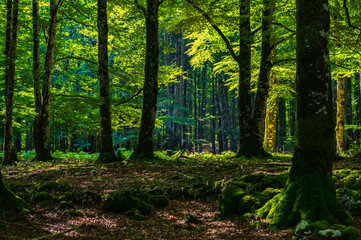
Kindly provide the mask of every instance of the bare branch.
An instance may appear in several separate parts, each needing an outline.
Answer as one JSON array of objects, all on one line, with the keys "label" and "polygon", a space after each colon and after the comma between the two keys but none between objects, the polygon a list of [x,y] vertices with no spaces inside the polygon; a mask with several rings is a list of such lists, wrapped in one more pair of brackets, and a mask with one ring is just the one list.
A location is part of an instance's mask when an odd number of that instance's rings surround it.
[{"label": "bare branch", "polygon": [[278,26],[279,26],[290,32],[295,33],[296,33],[296,31],[289,28],[283,24],[278,22],[274,22],[271,24]]},{"label": "bare branch", "polygon": [[344,0],[343,3],[344,3],[343,6],[345,10],[347,19],[348,25],[354,29],[356,29],[360,31],[361,31],[361,28],[358,27],[352,24],[350,20],[349,11],[347,5],[347,0]]},{"label": "bare branch", "polygon": [[123,101],[113,105],[115,106],[119,106],[126,103],[130,101],[139,95],[140,95],[140,94],[143,90],[143,88],[140,88],[136,93],[126,100]]},{"label": "bare branch", "polygon": [[54,65],[59,61],[61,61],[67,59],[75,59],[80,60],[91,63],[97,65],[97,63],[93,61],[80,57],[72,56],[67,56],[65,57],[59,58],[54,61]]}]

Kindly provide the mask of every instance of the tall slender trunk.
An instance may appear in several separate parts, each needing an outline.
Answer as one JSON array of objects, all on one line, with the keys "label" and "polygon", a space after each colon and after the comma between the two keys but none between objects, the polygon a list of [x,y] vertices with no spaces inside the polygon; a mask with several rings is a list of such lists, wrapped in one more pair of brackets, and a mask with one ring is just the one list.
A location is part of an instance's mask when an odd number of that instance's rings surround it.
[{"label": "tall slender trunk", "polygon": [[38,152],[41,148],[40,141],[40,135],[39,128],[40,130],[41,110],[42,102],[41,91],[40,68],[40,51],[39,28],[39,5],[38,0],[33,0],[33,77],[34,93],[35,113],[33,131],[34,140],[35,148]]},{"label": "tall slender trunk", "polygon": [[38,137],[38,148],[35,149],[36,153],[36,159],[39,161],[48,161],[52,159],[50,151],[49,143],[50,123],[50,119],[51,85],[51,81],[53,68],[55,44],[55,40],[57,24],[57,16],[58,4],[57,0],[50,0],[50,12],[48,34],[46,53],[44,65],[44,71],[42,93],[42,101],[41,112],[39,121],[39,125],[34,125],[34,127],[38,127],[37,131],[37,135],[33,135]]},{"label": "tall slender trunk", "polygon": [[[345,115],[346,113],[345,120],[345,125],[352,125],[352,118],[353,114],[352,107],[352,84],[351,79],[352,78],[348,77],[347,78],[345,81]],[[345,135],[346,145],[348,149],[349,147],[349,143],[350,143],[349,139],[351,139],[352,131],[351,129],[347,129],[349,130],[345,130]]]},{"label": "tall slender trunk", "polygon": [[277,113],[278,123],[277,137],[278,141],[277,146],[277,151],[285,150],[284,149],[284,143],[286,139],[287,135],[286,116],[286,102],[285,98],[282,97],[278,99],[278,115]]},{"label": "tall slender trunk", "polygon": [[264,10],[263,9],[262,30],[262,46],[260,70],[255,101],[255,105],[252,117],[253,129],[254,133],[254,151],[253,155],[268,156],[266,152],[263,148],[263,138],[266,109],[268,95],[269,89],[270,74],[272,66],[272,48],[271,44],[272,36],[272,24],[273,14],[275,6],[275,0],[263,0]]},{"label": "tall slender trunk", "polygon": [[337,99],[336,101],[337,105],[336,126],[335,130],[336,132],[336,145],[337,153],[341,153],[345,151],[347,149],[345,135],[345,131],[344,129],[346,112],[345,105],[345,92],[344,85],[346,77],[338,76],[337,79]]},{"label": "tall slender trunk", "polygon": [[197,98],[197,70],[194,70],[193,73],[193,107],[194,113],[193,111],[194,120],[194,124],[195,122],[193,133],[194,147],[194,151],[198,151],[197,150],[198,143],[197,145],[198,139],[198,119]]},{"label": "tall slender trunk", "polygon": [[240,8],[240,20],[239,24],[240,36],[240,54],[238,58],[239,72],[239,90],[238,94],[239,126],[239,149],[237,153],[237,157],[245,156],[247,157],[253,154],[249,153],[250,148],[249,144],[252,131],[251,130],[251,96],[250,91],[251,69],[251,39],[250,16],[250,0],[241,1]]},{"label": "tall slender trunk", "polygon": [[212,146],[212,153],[215,154],[216,152],[215,136],[216,122],[216,100],[215,102],[216,96],[215,98],[216,90],[216,85],[214,77],[212,77],[212,88],[211,93],[212,91],[211,100],[211,111],[210,130],[210,139]]},{"label": "tall slender trunk", "polygon": [[[356,101],[355,108],[355,112],[353,122],[354,125],[361,126],[361,86],[361,75],[359,72],[356,76],[355,87],[353,88],[354,90],[354,101]],[[360,138],[360,136],[361,130],[357,129],[354,134],[353,139],[354,141]]]},{"label": "tall slender trunk", "polygon": [[3,165],[13,165],[18,159],[13,144],[13,114],[14,98],[15,76],[15,67],[16,53],[17,37],[18,15],[18,0],[10,1],[12,0],[7,0],[7,17],[6,30],[5,53],[5,116],[4,139],[4,154]]},{"label": "tall slender trunk", "polygon": [[159,0],[147,0],[147,9],[145,9],[139,5],[138,6],[142,9],[145,16],[146,24],[146,44],[145,75],[143,104],[141,122],[139,137],[137,146],[133,155],[134,158],[142,157],[147,158],[154,158],[153,143],[153,139],[157,106],[158,88],[158,71],[159,65],[158,61],[159,57],[158,32],[158,20]]},{"label": "tall slender trunk", "polygon": [[101,143],[101,151],[97,162],[106,163],[113,162],[117,160],[117,158],[114,151],[112,137],[111,116],[110,91],[110,82],[109,78],[108,61],[108,34],[107,11],[107,0],[98,0],[97,22],[98,28],[98,64],[100,100],[100,113],[101,133],[100,137]]}]

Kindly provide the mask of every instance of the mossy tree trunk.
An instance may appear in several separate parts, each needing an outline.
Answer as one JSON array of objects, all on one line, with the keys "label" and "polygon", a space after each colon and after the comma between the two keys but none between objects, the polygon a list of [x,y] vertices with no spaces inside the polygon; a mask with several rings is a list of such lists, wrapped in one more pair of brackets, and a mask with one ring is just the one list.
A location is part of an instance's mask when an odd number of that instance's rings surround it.
[{"label": "mossy tree trunk", "polygon": [[267,217],[275,227],[284,228],[295,225],[301,220],[315,221],[320,220],[325,220],[331,223],[341,222],[346,224],[352,222],[347,213],[337,199],[331,177],[332,171],[332,160],[334,156],[334,129],[332,99],[332,89],[330,71],[329,51],[328,47],[329,41],[329,9],[328,0],[315,0],[311,2],[307,0],[296,0],[297,10],[297,46],[296,50],[297,58],[296,84],[297,100],[297,126],[295,151],[287,184]]},{"label": "mossy tree trunk", "polygon": [[15,67],[16,53],[17,37],[18,15],[18,0],[10,1],[12,0],[7,0],[7,15],[6,30],[5,53],[5,116],[4,139],[4,155],[3,164],[8,165],[13,165],[17,161],[17,157],[16,152],[14,148],[13,141],[13,114],[14,98],[15,76]]},{"label": "mossy tree trunk", "polygon": [[257,87],[257,91],[255,101],[255,105],[252,118],[252,129],[253,131],[252,138],[254,146],[254,151],[253,155],[258,156],[269,156],[269,154],[264,150],[263,145],[264,133],[263,129],[265,124],[265,117],[266,113],[267,101],[269,91],[270,81],[270,74],[272,66],[272,48],[271,44],[272,36],[272,26],[273,14],[275,7],[275,0],[263,0],[263,6],[262,31],[262,41],[261,60],[259,77]]},{"label": "mossy tree trunk", "polygon": [[100,99],[100,113],[101,133],[100,137],[101,143],[101,151],[99,156],[96,162],[106,163],[113,162],[117,160],[113,147],[112,134],[110,104],[110,94],[108,62],[108,34],[107,11],[107,0],[97,0],[98,8],[97,14],[98,18],[97,20],[98,30],[98,63]]},{"label": "mossy tree trunk", "polygon": [[145,8],[135,0],[136,5],[144,14],[146,22],[146,47],[145,68],[144,72],[145,74],[145,78],[143,90],[144,93],[140,131],[137,146],[131,158],[145,158],[150,159],[154,158],[154,152],[153,148],[154,142],[153,138],[155,125],[155,119],[157,107],[158,87],[159,50],[158,39],[158,13],[160,2],[159,0],[147,0],[147,8]]},{"label": "mossy tree trunk", "polygon": [[8,210],[14,208],[19,210],[23,210],[28,207],[29,207],[29,204],[17,196],[13,193],[4,185],[1,172],[0,170],[0,211]]},{"label": "mossy tree trunk", "polygon": [[277,135],[277,150],[284,150],[284,143],[286,139],[287,135],[286,116],[286,101],[284,97],[280,97],[282,98],[278,98],[278,111],[277,118],[278,122]]},{"label": "mossy tree trunk", "polygon": [[57,12],[60,5],[61,1],[54,0],[50,0],[50,10],[49,23],[47,43],[45,60],[44,65],[44,71],[42,85],[42,102],[40,112],[39,120],[39,124],[34,126],[34,132],[38,132],[33,136],[38,138],[37,143],[35,146],[36,156],[36,160],[41,161],[48,161],[52,159],[50,151],[49,139],[50,127],[50,117],[51,87],[51,81],[54,62],[55,39],[56,35],[57,23]]},{"label": "mossy tree trunk", "polygon": [[346,97],[345,90],[345,78],[341,76],[337,76],[337,98],[336,103],[337,107],[336,120],[336,125],[335,129],[336,133],[336,145],[337,153],[341,153],[345,151],[347,149],[346,144],[345,132],[344,128],[345,122],[346,113],[345,102],[345,95]]},{"label": "mossy tree trunk", "polygon": [[273,101],[268,103],[267,105],[267,109],[265,121],[265,128],[264,143],[263,141],[264,146],[268,151],[273,152],[275,149],[276,142],[276,138],[277,114],[278,109],[277,98],[273,98],[275,99]]}]

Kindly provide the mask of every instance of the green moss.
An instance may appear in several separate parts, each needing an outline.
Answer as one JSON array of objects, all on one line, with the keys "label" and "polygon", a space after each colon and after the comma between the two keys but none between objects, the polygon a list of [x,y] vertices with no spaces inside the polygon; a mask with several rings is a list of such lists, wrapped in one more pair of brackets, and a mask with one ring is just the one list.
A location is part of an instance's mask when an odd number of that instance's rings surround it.
[{"label": "green moss", "polygon": [[278,193],[272,198],[268,201],[267,201],[265,205],[257,210],[256,211],[256,215],[261,218],[266,218],[268,214],[269,216],[269,218],[268,220],[272,219],[273,215],[269,215],[269,214],[270,212],[279,201],[282,196],[282,193]]},{"label": "green moss", "polygon": [[239,219],[239,221],[244,221],[252,219],[254,219],[254,215],[253,214],[248,212],[248,213],[243,214]]},{"label": "green moss", "polygon": [[101,197],[99,194],[92,192],[88,190],[82,190],[84,191],[74,192],[67,192],[59,197],[58,200],[59,202],[64,201],[72,201],[74,204],[79,205],[86,205],[88,206],[92,204],[97,204],[101,201]]},{"label": "green moss", "polygon": [[272,198],[276,195],[282,192],[282,189],[266,188],[262,193],[262,195],[266,196],[268,200]]},{"label": "green moss", "polygon": [[5,186],[6,185],[1,184],[0,187],[0,211],[6,211],[7,209],[11,209],[13,208],[21,211],[25,213],[29,211],[27,209],[29,206],[29,204],[25,201],[16,195]]},{"label": "green moss", "polygon": [[185,213],[183,217],[187,224],[188,223],[195,223],[197,222],[197,218],[193,215],[189,213]]},{"label": "green moss", "polygon": [[152,209],[151,205],[145,202],[140,199],[133,196],[130,191],[121,191],[109,195],[102,207],[104,211],[118,213],[123,213],[128,211],[134,208],[138,209],[141,213],[146,215],[151,213]]},{"label": "green moss", "polygon": [[351,226],[346,226],[348,227],[344,227],[340,229],[343,238],[341,239],[350,240],[358,240],[359,238],[359,233],[357,229],[355,227]]},{"label": "green moss", "polygon": [[62,201],[59,203],[59,207],[57,207],[61,210],[68,209],[70,209],[74,208],[74,205],[72,201]]},{"label": "green moss", "polygon": [[139,221],[147,219],[146,218],[146,216],[142,215],[138,209],[134,208],[132,209],[131,210],[127,212],[127,214],[130,219]]},{"label": "green moss", "polygon": [[47,192],[43,192],[43,191],[41,192],[36,192],[33,196],[33,201],[36,202],[52,201],[53,200],[53,196],[49,193]]},{"label": "green moss", "polygon": [[271,208],[267,217],[267,220],[272,220],[271,224],[274,227],[283,229],[294,225],[301,220],[308,220],[312,221],[325,220],[332,223],[342,222],[348,224],[352,223],[352,222],[344,208],[338,201],[335,194],[331,178],[323,179],[317,176],[310,175],[306,176],[303,175],[296,178],[291,182],[288,183],[281,196],[278,203]]},{"label": "green moss", "polygon": [[58,192],[62,191],[66,191],[70,189],[70,183],[67,181],[62,181],[58,180],[54,182],[49,182],[42,184],[36,184],[35,187],[36,191],[41,192],[45,192],[45,191],[49,192],[53,191]]},{"label": "green moss", "polygon": [[[246,195],[246,193],[244,189],[232,184],[226,187],[220,196],[219,201],[219,208],[221,212],[222,217],[225,218],[229,217],[235,214],[238,214],[240,209],[239,207],[239,203],[242,198]],[[243,211],[246,212],[248,211]]]}]

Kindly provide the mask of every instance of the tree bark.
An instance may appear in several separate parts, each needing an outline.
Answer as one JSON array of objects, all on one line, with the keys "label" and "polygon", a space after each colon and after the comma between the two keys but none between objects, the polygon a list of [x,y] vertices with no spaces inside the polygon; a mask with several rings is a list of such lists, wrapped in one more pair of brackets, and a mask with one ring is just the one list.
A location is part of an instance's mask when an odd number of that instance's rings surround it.
[{"label": "tree bark", "polygon": [[260,70],[255,101],[255,105],[252,117],[253,127],[252,125],[253,135],[252,140],[255,142],[253,143],[254,153],[251,155],[258,156],[271,156],[264,150],[263,146],[264,128],[266,111],[268,94],[269,90],[270,80],[270,74],[272,66],[272,48],[271,44],[272,36],[272,26],[273,14],[275,6],[275,0],[263,0],[264,10],[263,9],[262,28],[262,42],[261,59]]},{"label": "tree bark", "polygon": [[145,72],[144,92],[142,113],[139,137],[137,146],[133,154],[132,158],[145,158],[150,159],[154,158],[153,141],[153,137],[155,125],[155,119],[157,107],[158,87],[158,71],[159,65],[158,61],[159,57],[158,32],[158,20],[159,0],[147,0],[147,9],[142,8],[145,16],[146,24],[146,47]]},{"label": "tree bark", "polygon": [[278,120],[278,129],[277,133],[278,136],[277,151],[281,151],[285,149],[284,145],[287,135],[286,116],[286,102],[285,98],[282,97],[278,99],[278,112],[277,116]]},{"label": "tree bark", "polygon": [[100,137],[101,151],[99,156],[96,162],[101,163],[108,163],[118,161],[114,151],[112,137],[111,116],[110,89],[110,85],[108,65],[108,34],[107,11],[107,0],[98,0],[97,22],[98,28],[98,64],[100,100],[100,113],[101,133]]},{"label": "tree bark", "polygon": [[42,84],[43,84],[42,91],[42,100],[41,113],[39,121],[39,125],[33,125],[39,128],[33,131],[39,132],[34,136],[38,136],[38,145],[36,149],[36,160],[41,161],[48,161],[52,159],[50,151],[49,141],[50,125],[50,117],[51,87],[51,81],[54,62],[55,39],[56,35],[57,21],[57,11],[59,6],[57,0],[50,0],[50,12],[48,34],[46,53],[44,65],[44,74]]},{"label": "tree bark", "polygon": [[42,102],[41,91],[40,68],[40,51],[39,28],[39,5],[38,0],[33,0],[33,76],[34,94],[35,112],[33,129],[34,143],[36,151],[40,151],[41,147],[40,142],[40,135],[39,128],[40,130],[41,112]]},{"label": "tree bark", "polygon": [[336,102],[337,106],[336,121],[336,125],[335,129],[336,135],[336,146],[337,152],[338,154],[342,153],[347,149],[345,135],[345,131],[344,129],[346,112],[345,103],[345,90],[344,86],[346,77],[338,76],[337,79],[337,98]]},{"label": "tree bark", "polygon": [[250,91],[251,69],[251,39],[250,16],[250,0],[241,1],[240,8],[240,16],[239,29],[241,38],[240,39],[240,56],[236,59],[239,67],[238,105],[239,114],[239,148],[236,157],[242,157],[240,156],[251,157],[253,153],[254,146],[250,146],[250,138],[252,133],[251,118],[251,96]]},{"label": "tree bark", "polygon": [[15,67],[16,53],[17,37],[18,15],[18,0],[10,1],[12,0],[7,0],[7,17],[6,30],[5,53],[5,116],[4,139],[4,154],[3,165],[13,165],[18,159],[13,144],[13,114],[14,98],[15,76]]},{"label": "tree bark", "polygon": [[328,47],[329,41],[329,24],[330,26],[328,0],[315,0],[311,2],[307,0],[296,0],[297,10],[296,16],[297,24],[297,45],[296,50],[297,62],[296,81],[297,103],[297,127],[295,151],[288,180],[283,192],[277,195],[279,199],[268,214],[267,219],[272,220],[271,224],[278,228],[285,228],[295,225],[301,220],[307,220],[312,222],[320,220],[325,220],[332,224],[338,222],[346,224],[352,223],[351,219],[336,197],[332,177],[332,162],[334,155],[334,131],[332,96],[332,89],[330,71],[329,51]]}]

